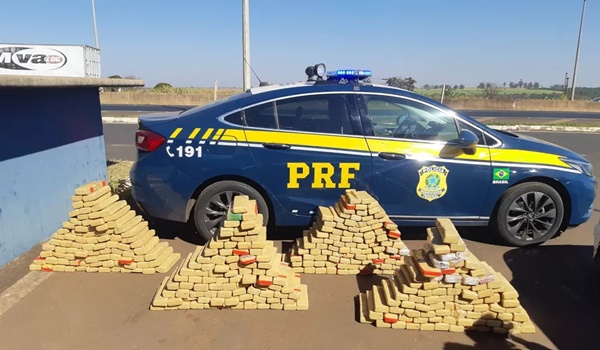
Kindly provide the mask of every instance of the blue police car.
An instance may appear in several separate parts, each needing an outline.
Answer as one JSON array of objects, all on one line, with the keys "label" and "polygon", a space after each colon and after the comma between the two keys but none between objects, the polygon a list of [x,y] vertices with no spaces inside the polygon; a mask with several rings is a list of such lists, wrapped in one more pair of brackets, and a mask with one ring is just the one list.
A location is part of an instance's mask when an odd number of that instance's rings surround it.
[{"label": "blue police car", "polygon": [[431,225],[437,217],[451,218],[457,226],[474,225],[488,226],[511,245],[520,246],[544,242],[566,227],[582,224],[590,219],[596,184],[591,164],[581,156],[562,147],[529,137],[492,129],[435,101],[409,91],[370,83],[371,71],[343,70],[327,73],[323,64],[306,68],[307,81],[293,84],[260,86],[210,104],[181,112],[154,114],[140,117],[136,140],[138,158],[131,171],[133,198],[149,216],[180,222],[193,221],[203,239],[211,238],[223,219],[234,195],[245,194],[257,200],[266,222],[279,226],[309,226],[318,206],[331,206],[347,188],[366,190],[379,200],[391,219],[402,225]]}]

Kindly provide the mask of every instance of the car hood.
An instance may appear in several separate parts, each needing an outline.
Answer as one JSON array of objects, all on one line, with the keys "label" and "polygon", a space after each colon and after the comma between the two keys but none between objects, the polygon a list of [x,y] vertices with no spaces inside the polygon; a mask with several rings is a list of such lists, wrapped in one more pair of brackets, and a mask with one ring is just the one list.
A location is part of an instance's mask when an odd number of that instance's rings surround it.
[{"label": "car hood", "polygon": [[554,154],[573,160],[588,162],[583,156],[571,150],[553,143],[527,135],[502,131],[501,134],[506,146],[512,148],[545,153]]}]

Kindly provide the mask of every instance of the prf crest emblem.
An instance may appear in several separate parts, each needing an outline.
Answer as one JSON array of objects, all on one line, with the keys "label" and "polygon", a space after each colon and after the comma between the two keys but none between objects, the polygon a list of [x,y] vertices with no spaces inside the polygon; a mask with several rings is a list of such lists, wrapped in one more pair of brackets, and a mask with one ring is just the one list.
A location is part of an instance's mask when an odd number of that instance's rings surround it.
[{"label": "prf crest emblem", "polygon": [[440,167],[435,165],[430,166],[425,166],[419,169],[419,182],[416,189],[418,196],[431,202],[444,196],[447,191],[447,183],[446,181],[449,170],[444,166]]}]

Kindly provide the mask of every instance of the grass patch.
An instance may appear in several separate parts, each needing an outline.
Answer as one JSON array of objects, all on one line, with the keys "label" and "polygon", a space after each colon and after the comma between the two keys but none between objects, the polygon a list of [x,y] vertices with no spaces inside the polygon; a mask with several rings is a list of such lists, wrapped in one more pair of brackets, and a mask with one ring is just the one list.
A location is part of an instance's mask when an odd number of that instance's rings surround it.
[{"label": "grass patch", "polygon": [[109,186],[111,187],[115,194],[117,194],[122,197],[128,197],[130,193],[131,187],[130,178],[129,176],[130,170],[133,164],[133,161],[122,160],[118,159],[107,160],[107,170]]},{"label": "grass patch", "polygon": [[[502,100],[522,99],[551,100],[559,100],[565,98],[564,92],[560,91],[545,89],[531,89],[519,88],[513,89],[501,87],[496,98]],[[483,99],[485,98],[483,89],[473,88],[467,88],[463,89],[452,89],[451,92],[446,94],[445,98],[450,99],[462,98],[471,99]],[[442,89],[424,89],[420,88],[415,90],[415,92],[424,96],[434,99],[439,100],[441,96]]]}]

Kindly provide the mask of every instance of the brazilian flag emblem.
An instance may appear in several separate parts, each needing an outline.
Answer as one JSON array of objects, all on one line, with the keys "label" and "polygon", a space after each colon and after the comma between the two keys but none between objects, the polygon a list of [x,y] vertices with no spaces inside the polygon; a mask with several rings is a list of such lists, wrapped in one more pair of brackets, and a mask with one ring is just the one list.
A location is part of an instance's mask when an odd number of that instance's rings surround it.
[{"label": "brazilian flag emblem", "polygon": [[510,178],[510,169],[508,168],[494,168],[493,171],[493,183],[496,184],[503,184],[507,183]]}]

